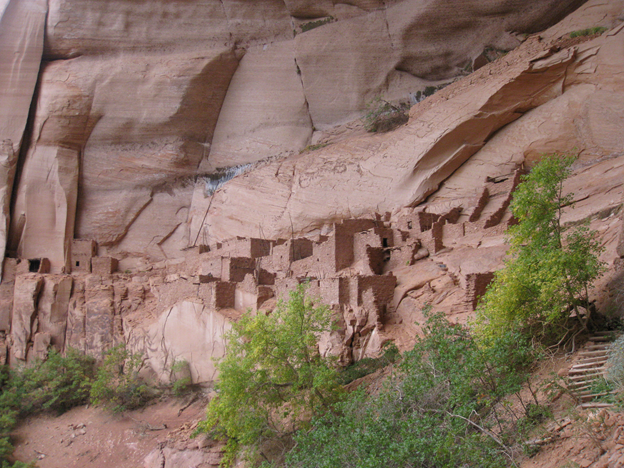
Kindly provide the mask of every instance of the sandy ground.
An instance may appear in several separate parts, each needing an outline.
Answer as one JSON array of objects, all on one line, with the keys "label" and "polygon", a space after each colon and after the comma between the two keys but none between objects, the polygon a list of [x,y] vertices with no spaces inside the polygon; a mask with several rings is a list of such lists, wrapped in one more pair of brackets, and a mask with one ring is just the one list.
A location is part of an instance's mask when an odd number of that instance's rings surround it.
[{"label": "sandy ground", "polygon": [[29,418],[20,425],[15,432],[16,458],[24,462],[36,461],[39,468],[102,468],[106,467],[123,468],[134,468],[143,467],[145,457],[154,450],[165,445],[173,439],[185,439],[189,448],[194,448],[203,443],[203,437],[190,440],[189,435],[197,422],[205,416],[206,401],[197,401],[184,410],[189,399],[174,399],[156,403],[139,410],[118,414],[112,414],[100,408],[88,407],[77,407],[60,416],[48,415]]}]

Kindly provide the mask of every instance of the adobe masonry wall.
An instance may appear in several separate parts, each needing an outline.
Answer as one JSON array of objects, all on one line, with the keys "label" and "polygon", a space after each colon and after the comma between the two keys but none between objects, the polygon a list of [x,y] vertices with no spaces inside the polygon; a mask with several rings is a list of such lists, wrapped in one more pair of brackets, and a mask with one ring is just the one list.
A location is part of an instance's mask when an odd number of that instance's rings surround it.
[{"label": "adobe masonry wall", "polygon": [[91,273],[91,259],[97,255],[97,243],[93,240],[77,239],[73,239],[71,249],[71,265],[72,271]]},{"label": "adobe masonry wall", "polygon": [[270,255],[273,241],[263,239],[253,238],[236,237],[222,242],[210,245],[207,253],[213,256],[258,258]]},{"label": "adobe masonry wall", "polygon": [[93,257],[91,260],[92,273],[99,275],[109,275],[117,271],[118,265],[117,259],[110,257]]},{"label": "adobe masonry wall", "polygon": [[466,291],[466,297],[467,301],[471,306],[474,311],[478,304],[479,299],[483,296],[494,277],[494,272],[486,272],[484,273],[480,273],[468,274],[466,277],[467,286]]}]

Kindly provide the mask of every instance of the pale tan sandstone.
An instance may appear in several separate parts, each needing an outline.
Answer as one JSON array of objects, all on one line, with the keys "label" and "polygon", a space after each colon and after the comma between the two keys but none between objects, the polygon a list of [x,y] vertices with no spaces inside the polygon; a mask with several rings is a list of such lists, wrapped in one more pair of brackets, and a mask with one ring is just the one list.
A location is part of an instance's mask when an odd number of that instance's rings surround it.
[{"label": "pale tan sandstone", "polygon": [[97,359],[102,359],[105,352],[112,347],[116,339],[115,332],[114,290],[112,285],[102,282],[100,277],[93,276],[89,276],[85,285],[85,353]]},{"label": "pale tan sandstone", "polygon": [[[208,382],[215,380],[216,374],[214,358],[218,358],[224,355],[225,349],[225,342],[224,333],[230,329],[229,320],[223,315],[207,307],[198,299],[181,301],[167,310],[163,311],[158,320],[145,333],[145,347],[144,351],[151,367],[161,381],[168,382],[170,378],[171,367],[175,361],[187,361],[189,365],[193,383]],[[132,333],[140,333],[140,329]],[[133,336],[132,341],[138,338]]]},{"label": "pale tan sandstone", "polygon": [[502,129],[476,154],[444,183],[438,192],[432,197],[432,201],[449,200],[474,196],[485,176],[497,171],[506,172],[526,160],[529,165],[546,153],[565,152],[572,154],[580,154],[581,160],[588,161],[623,153],[624,149],[624,139],[618,129],[623,124],[620,109],[624,99],[624,83],[618,70],[624,69],[622,58],[624,41],[620,27],[605,35],[575,47],[577,58],[571,67],[563,84],[563,94],[526,113],[516,121]]},{"label": "pale tan sandstone", "polygon": [[207,44],[212,47],[231,46],[236,43],[243,45],[292,38],[292,25],[284,3],[280,0],[262,0],[251,2],[243,0],[203,0],[192,2],[185,0],[157,0],[148,2],[127,0],[116,0],[103,2],[88,0],[51,0],[48,21],[48,53],[54,56],[68,57],[83,54],[115,53],[121,50],[153,50],[160,51],[205,49]]},{"label": "pale tan sandstone", "polygon": [[[5,0],[0,5],[0,256],[4,256],[8,236],[11,194],[17,161],[38,76],[43,49],[47,3],[43,0]],[[2,274],[2,268],[0,264],[0,281]]]},{"label": "pale tan sandstone", "polygon": [[[180,248],[187,233],[178,221],[189,208],[193,234],[198,232],[205,206],[182,199],[185,185],[199,172],[297,152],[311,142],[313,128],[322,129],[361,116],[370,100],[381,94],[388,99],[398,99],[430,83],[443,56],[450,65],[445,77],[455,74],[487,45],[509,48],[519,43],[509,32],[526,30],[528,23],[552,21],[578,2],[535,1],[531,5],[494,1],[479,6],[469,1],[461,11],[465,21],[456,21],[457,13],[442,2],[384,2],[365,0],[334,5],[301,2],[224,0],[135,2],[126,1],[51,0],[47,26],[47,57],[74,59],[50,62],[42,76],[33,137],[16,192],[10,251],[13,255],[49,257],[53,272],[67,271],[68,243],[72,237],[93,238],[106,248],[127,241],[113,252],[132,256],[149,245],[148,257],[169,258]],[[330,23],[292,37],[306,18],[315,19],[317,14],[336,15]],[[421,73],[413,69],[413,63],[420,63],[418,50],[431,55],[430,68]],[[245,50],[249,53],[227,93],[230,81]],[[158,225],[157,232],[146,235],[144,225]],[[154,195],[173,192],[175,200]],[[47,170],[53,177],[41,180]],[[176,221],[161,224],[162,217]],[[80,191],[79,203],[72,196]]]},{"label": "pale tan sandstone", "polygon": [[247,163],[290,152],[299,152],[307,145],[312,134],[312,125],[300,75],[297,66],[293,41],[288,41],[255,47],[247,51],[233,77],[220,112],[208,158],[201,163],[200,171],[211,172],[218,168]]},{"label": "pale tan sandstone", "polygon": [[390,34],[394,45],[404,52],[396,68],[425,79],[434,80],[449,78],[455,76],[483,51],[485,46],[506,50],[516,47],[520,41],[511,33],[527,33],[536,32],[548,26],[553,20],[557,21],[581,5],[583,1],[567,2],[552,1],[520,2],[503,2],[488,0],[457,2],[424,2],[420,0],[408,0],[388,9],[388,21]]},{"label": "pale tan sandstone", "polygon": [[580,5],[580,1],[566,2],[552,1],[520,2],[476,1],[460,2],[407,0],[363,16],[328,24],[296,36],[297,62],[300,68],[314,126],[319,130],[360,117],[366,112],[367,104],[380,95],[387,99],[404,98],[426,86],[464,74],[471,68],[473,60],[487,47],[510,50],[521,42],[513,33],[532,32],[547,26]]},{"label": "pale tan sandstone", "polygon": [[11,331],[11,357],[20,360],[26,360],[28,348],[28,344],[32,335],[36,330],[33,330],[32,325],[37,312],[37,304],[38,298],[43,282],[41,276],[35,274],[33,275],[21,275],[16,277]]},{"label": "pale tan sandstone", "polygon": [[66,335],[64,352],[72,348],[85,354],[86,350],[86,337],[85,333],[86,325],[85,288],[84,282],[75,282],[70,300],[68,305]]},{"label": "pale tan sandstone", "polygon": [[[17,188],[10,250],[21,257],[50,257],[53,272],[68,271],[68,244],[73,237],[92,238],[103,244],[119,242],[140,212],[150,203],[156,190],[169,191],[169,185],[194,174],[206,151],[227,86],[238,61],[231,49],[220,49],[207,54],[154,55],[111,58],[104,60],[85,57],[51,64],[44,72],[35,125],[35,143],[28,152]],[[174,218],[189,201],[180,200],[176,206],[166,203],[155,209]],[[79,218],[75,224],[79,170],[82,197],[80,201]]]},{"label": "pale tan sandstone", "polygon": [[47,334],[49,337],[48,344],[53,346],[57,351],[61,352],[64,348],[67,323],[69,302],[71,297],[73,281],[70,276],[45,275],[43,279],[43,286],[40,295],[37,314],[38,320],[38,332]]},{"label": "pale tan sandstone", "polygon": [[[266,238],[277,238],[292,230],[299,232],[320,228],[325,221],[364,215],[372,210],[389,211],[407,205],[415,205],[437,189],[438,185],[481,148],[498,129],[521,116],[525,112],[561,94],[561,81],[575,56],[573,50],[567,49],[549,57],[539,39],[535,38],[509,54],[505,73],[489,76],[487,67],[475,73],[474,84],[453,85],[442,91],[434,106],[421,105],[413,108],[411,122],[392,133],[391,139],[380,136],[366,136],[343,141],[333,146],[264,166],[234,179],[210,198],[194,197],[198,205],[192,213],[203,213],[211,206],[202,229],[212,238],[221,239],[239,235],[257,236],[260,231]],[[191,230],[191,237],[200,227],[195,223]]]}]

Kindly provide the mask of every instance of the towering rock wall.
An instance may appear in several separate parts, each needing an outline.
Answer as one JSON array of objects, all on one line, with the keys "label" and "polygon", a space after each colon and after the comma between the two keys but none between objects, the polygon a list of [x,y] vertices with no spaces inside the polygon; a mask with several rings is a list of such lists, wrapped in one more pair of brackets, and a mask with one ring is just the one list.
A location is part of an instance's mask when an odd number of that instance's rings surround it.
[{"label": "towering rock wall", "polygon": [[[465,1],[458,6],[444,1],[405,0],[401,1],[357,0],[348,3],[270,0],[133,1],[50,0],[45,27],[45,52],[27,146],[19,150],[19,136],[3,153],[8,162],[22,154],[12,206],[9,248],[10,256],[50,258],[52,272],[68,271],[69,245],[72,238],[91,238],[116,255],[161,259],[174,257],[196,237],[205,211],[199,185],[193,190],[194,178],[220,169],[275,157],[295,156],[308,145],[316,143],[333,126],[359,118],[374,98],[413,100],[417,92],[467,73],[486,48],[510,50],[519,44],[523,35],[559,19],[581,4],[582,0],[482,1]],[[7,44],[21,34],[28,35],[30,47],[28,79],[20,80],[22,105],[13,107],[25,119],[34,92],[47,2],[28,1],[7,3],[2,22],[20,30],[3,36]],[[13,163],[7,163],[5,190],[10,194]]]},{"label": "towering rock wall", "polygon": [[[624,2],[589,2],[552,29],[526,39],[523,34],[551,23],[582,2],[472,2],[375,1],[335,2],[206,0],[198,2],[51,0],[49,5],[45,48],[38,42],[23,53],[45,54],[41,69],[14,66],[0,75],[10,81],[24,71],[21,91],[7,94],[16,104],[3,108],[4,202],[4,217],[12,208],[5,279],[0,287],[0,358],[16,362],[44,356],[50,346],[61,350],[72,347],[95,356],[121,341],[146,355],[155,377],[165,380],[174,360],[188,360],[194,381],[213,380],[215,370],[208,357],[223,353],[223,333],[245,308],[270,310],[279,296],[305,279],[315,294],[341,313],[342,332],[323,337],[322,350],[343,356],[345,362],[373,354],[388,337],[408,344],[416,311],[427,301],[461,320],[470,312],[505,255],[504,232],[516,167],[533,162],[542,152],[578,149],[581,158],[570,187],[579,194],[578,209],[565,214],[571,223],[587,218],[603,231],[607,261],[615,259],[614,238],[622,192],[621,131]],[[375,96],[416,101],[419,91],[453,81],[464,76],[410,109],[408,122],[389,134],[365,134],[356,120]],[[32,10],[38,2],[6,3],[2,19]],[[603,34],[571,40],[570,31],[598,26],[610,29]],[[16,48],[1,30],[2,53]],[[485,58],[504,49],[514,49],[491,64]],[[582,184],[599,176],[602,184]],[[17,165],[16,184],[10,184]]]},{"label": "towering rock wall", "polygon": [[6,0],[0,3],[0,256],[4,257],[7,239],[11,198],[16,166],[33,97],[42,58],[47,7],[46,0]]}]

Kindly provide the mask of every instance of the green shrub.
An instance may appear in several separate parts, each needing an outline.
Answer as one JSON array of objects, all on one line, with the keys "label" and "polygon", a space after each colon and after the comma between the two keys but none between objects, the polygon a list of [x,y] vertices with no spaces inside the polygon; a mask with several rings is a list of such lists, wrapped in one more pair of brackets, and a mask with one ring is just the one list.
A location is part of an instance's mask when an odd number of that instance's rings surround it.
[{"label": "green shrub", "polygon": [[92,384],[90,395],[93,404],[106,406],[117,412],[133,409],[143,406],[154,396],[154,391],[142,379],[139,374],[143,366],[143,355],[130,353],[123,344],[113,348],[106,353],[103,363],[99,366],[96,377]]},{"label": "green shrub", "polygon": [[513,414],[508,404],[502,412],[499,407],[507,396],[519,392],[527,378],[529,368],[535,356],[528,342],[518,335],[507,335],[498,339],[492,348],[485,349],[478,347],[467,328],[449,323],[442,314],[426,313],[427,320],[423,336],[411,351],[404,354],[398,373],[378,396],[370,396],[363,390],[356,391],[329,412],[314,420],[312,430],[297,432],[295,448],[287,455],[286,466],[292,468],[355,468],[454,467],[459,466],[502,467],[514,453],[511,446],[515,441],[512,429],[525,414]]},{"label": "green shrub", "polygon": [[232,330],[226,335],[227,341],[226,355],[218,362],[219,378],[217,385],[218,394],[210,403],[207,410],[207,418],[200,426],[200,430],[209,431],[214,437],[229,438],[224,465],[231,463],[239,447],[259,443],[269,438],[280,437],[306,425],[310,417],[327,411],[341,395],[334,359],[326,358],[320,355],[317,348],[317,336],[332,329],[332,311],[326,306],[314,306],[305,295],[305,286],[300,286],[290,294],[290,299],[287,303],[281,302],[269,316],[261,313],[254,316],[249,312],[232,325]]},{"label": "green shrub", "polygon": [[604,27],[592,27],[594,28],[589,28],[587,29],[574,31],[570,33],[570,37],[572,38],[584,36],[590,36],[594,35],[601,34],[606,31],[607,31],[608,28]]},{"label": "green shrub", "polygon": [[13,450],[9,437],[11,431],[21,417],[47,410],[51,410],[61,413],[77,405],[83,404],[88,401],[90,384],[94,375],[94,360],[73,350],[68,351],[67,355],[63,356],[55,350],[51,350],[46,361],[36,361],[27,367],[11,370],[6,366],[0,367],[0,461],[2,467],[25,468],[33,466],[19,462],[10,465],[7,459]]},{"label": "green shrub", "polygon": [[621,335],[613,342],[609,351],[609,355],[606,366],[607,370],[605,378],[606,383],[610,384],[609,390],[617,389],[618,390],[624,390],[624,335]]},{"label": "green shrub", "polygon": [[183,395],[191,390],[192,386],[192,380],[190,373],[189,363],[185,360],[176,361],[176,360],[171,367],[172,381],[172,392],[177,396]]},{"label": "green shrub", "polygon": [[20,370],[20,374],[22,398],[20,405],[21,412],[26,414],[35,412],[41,409],[49,409],[61,413],[75,406],[88,403],[90,393],[90,386],[94,376],[94,366],[95,362],[93,358],[83,355],[74,350],[68,350],[66,357],[54,350],[51,350],[46,360],[37,362]]},{"label": "green shrub", "polygon": [[329,17],[301,24],[300,29],[301,27],[301,33],[306,32],[324,25],[333,22],[334,18],[330,16]]},{"label": "green shrub", "polygon": [[[588,291],[594,280],[602,274],[605,265],[597,259],[601,249],[593,231],[588,230],[588,223],[573,226],[564,226],[561,221],[562,209],[572,204],[573,194],[563,195],[563,183],[570,173],[574,157],[555,155],[547,156],[526,175],[514,193],[511,209],[518,223],[507,230],[510,246],[509,257],[503,269],[496,272],[494,280],[481,300],[477,310],[477,330],[484,341],[516,329],[525,334],[545,341],[560,342],[578,327],[586,328],[591,318]],[[571,311],[575,311],[576,323],[570,323]]]}]

